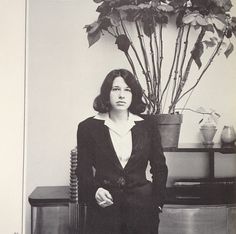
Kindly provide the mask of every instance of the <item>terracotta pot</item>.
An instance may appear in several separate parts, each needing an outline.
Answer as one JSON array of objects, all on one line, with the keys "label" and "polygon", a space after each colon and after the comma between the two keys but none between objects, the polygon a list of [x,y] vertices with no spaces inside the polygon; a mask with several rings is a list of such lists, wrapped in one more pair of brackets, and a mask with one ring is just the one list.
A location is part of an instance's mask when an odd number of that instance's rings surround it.
[{"label": "terracotta pot", "polygon": [[182,120],[183,120],[183,115],[181,114],[161,114],[156,116],[157,118],[157,122],[159,129],[161,137],[162,143],[163,148],[169,148],[178,147],[179,138]]}]

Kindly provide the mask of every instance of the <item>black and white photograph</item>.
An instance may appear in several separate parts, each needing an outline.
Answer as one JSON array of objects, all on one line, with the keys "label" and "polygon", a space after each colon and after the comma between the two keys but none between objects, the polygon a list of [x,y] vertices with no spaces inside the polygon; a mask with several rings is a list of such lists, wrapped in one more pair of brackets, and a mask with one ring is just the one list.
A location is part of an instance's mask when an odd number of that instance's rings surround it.
[{"label": "black and white photograph", "polygon": [[6,234],[215,234],[236,234],[236,75],[235,71],[236,53],[236,0],[21,0],[0,1],[0,94],[1,113],[0,118],[1,191],[0,199],[1,213],[0,232]]}]

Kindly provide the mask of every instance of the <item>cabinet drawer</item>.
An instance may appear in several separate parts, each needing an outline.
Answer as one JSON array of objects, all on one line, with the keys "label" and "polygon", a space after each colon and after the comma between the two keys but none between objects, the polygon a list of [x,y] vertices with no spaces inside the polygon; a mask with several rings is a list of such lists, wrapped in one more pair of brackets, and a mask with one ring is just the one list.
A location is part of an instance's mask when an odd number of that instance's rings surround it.
[{"label": "cabinet drawer", "polygon": [[200,234],[198,233],[205,234],[227,234],[227,207],[216,207],[192,206],[183,208],[176,206],[177,207],[167,207],[163,209],[163,212],[160,216],[160,234],[169,234],[173,233],[180,234]]}]

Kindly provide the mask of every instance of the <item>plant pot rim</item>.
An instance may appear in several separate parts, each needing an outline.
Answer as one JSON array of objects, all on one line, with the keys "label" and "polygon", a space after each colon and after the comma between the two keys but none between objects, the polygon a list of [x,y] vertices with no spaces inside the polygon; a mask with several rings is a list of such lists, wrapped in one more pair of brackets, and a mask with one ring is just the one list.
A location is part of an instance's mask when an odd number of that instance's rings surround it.
[{"label": "plant pot rim", "polygon": [[183,114],[157,114],[159,115],[155,115],[157,119],[157,122],[160,124],[181,124],[183,121]]}]

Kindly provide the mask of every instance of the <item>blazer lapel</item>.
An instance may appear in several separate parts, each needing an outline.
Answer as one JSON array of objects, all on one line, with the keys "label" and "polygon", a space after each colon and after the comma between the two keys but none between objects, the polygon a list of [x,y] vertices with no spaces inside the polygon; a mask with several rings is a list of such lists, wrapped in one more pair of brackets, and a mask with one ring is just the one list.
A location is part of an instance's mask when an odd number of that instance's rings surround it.
[{"label": "blazer lapel", "polygon": [[96,136],[96,139],[101,147],[105,152],[105,154],[104,154],[107,158],[109,160],[118,167],[122,169],[123,169],[122,165],[121,165],[119,160],[117,156],[114,148],[112,142],[109,131],[109,129],[105,124],[104,126],[104,121],[101,121],[100,131],[98,131],[98,136]]},{"label": "blazer lapel", "polygon": [[133,127],[131,130],[132,136],[132,152],[130,157],[125,167],[125,169],[132,167],[139,158],[141,154],[139,154],[140,149],[142,149],[142,145],[144,144],[143,133],[144,135],[143,128],[141,126],[141,122],[138,121]]},{"label": "blazer lapel", "polygon": [[135,125],[133,126],[131,130],[132,138],[132,152],[130,157],[127,163],[124,168],[122,166],[118,158],[116,153],[110,136],[109,129],[105,124],[104,126],[104,121],[99,121],[99,127],[97,132],[95,136],[94,137],[97,142],[100,146],[101,150],[105,152],[101,154],[106,157],[108,161],[109,160],[117,167],[122,170],[127,169],[133,166],[140,156],[140,152],[144,146],[145,142],[145,132],[142,126],[142,122],[144,121],[137,121]]}]

